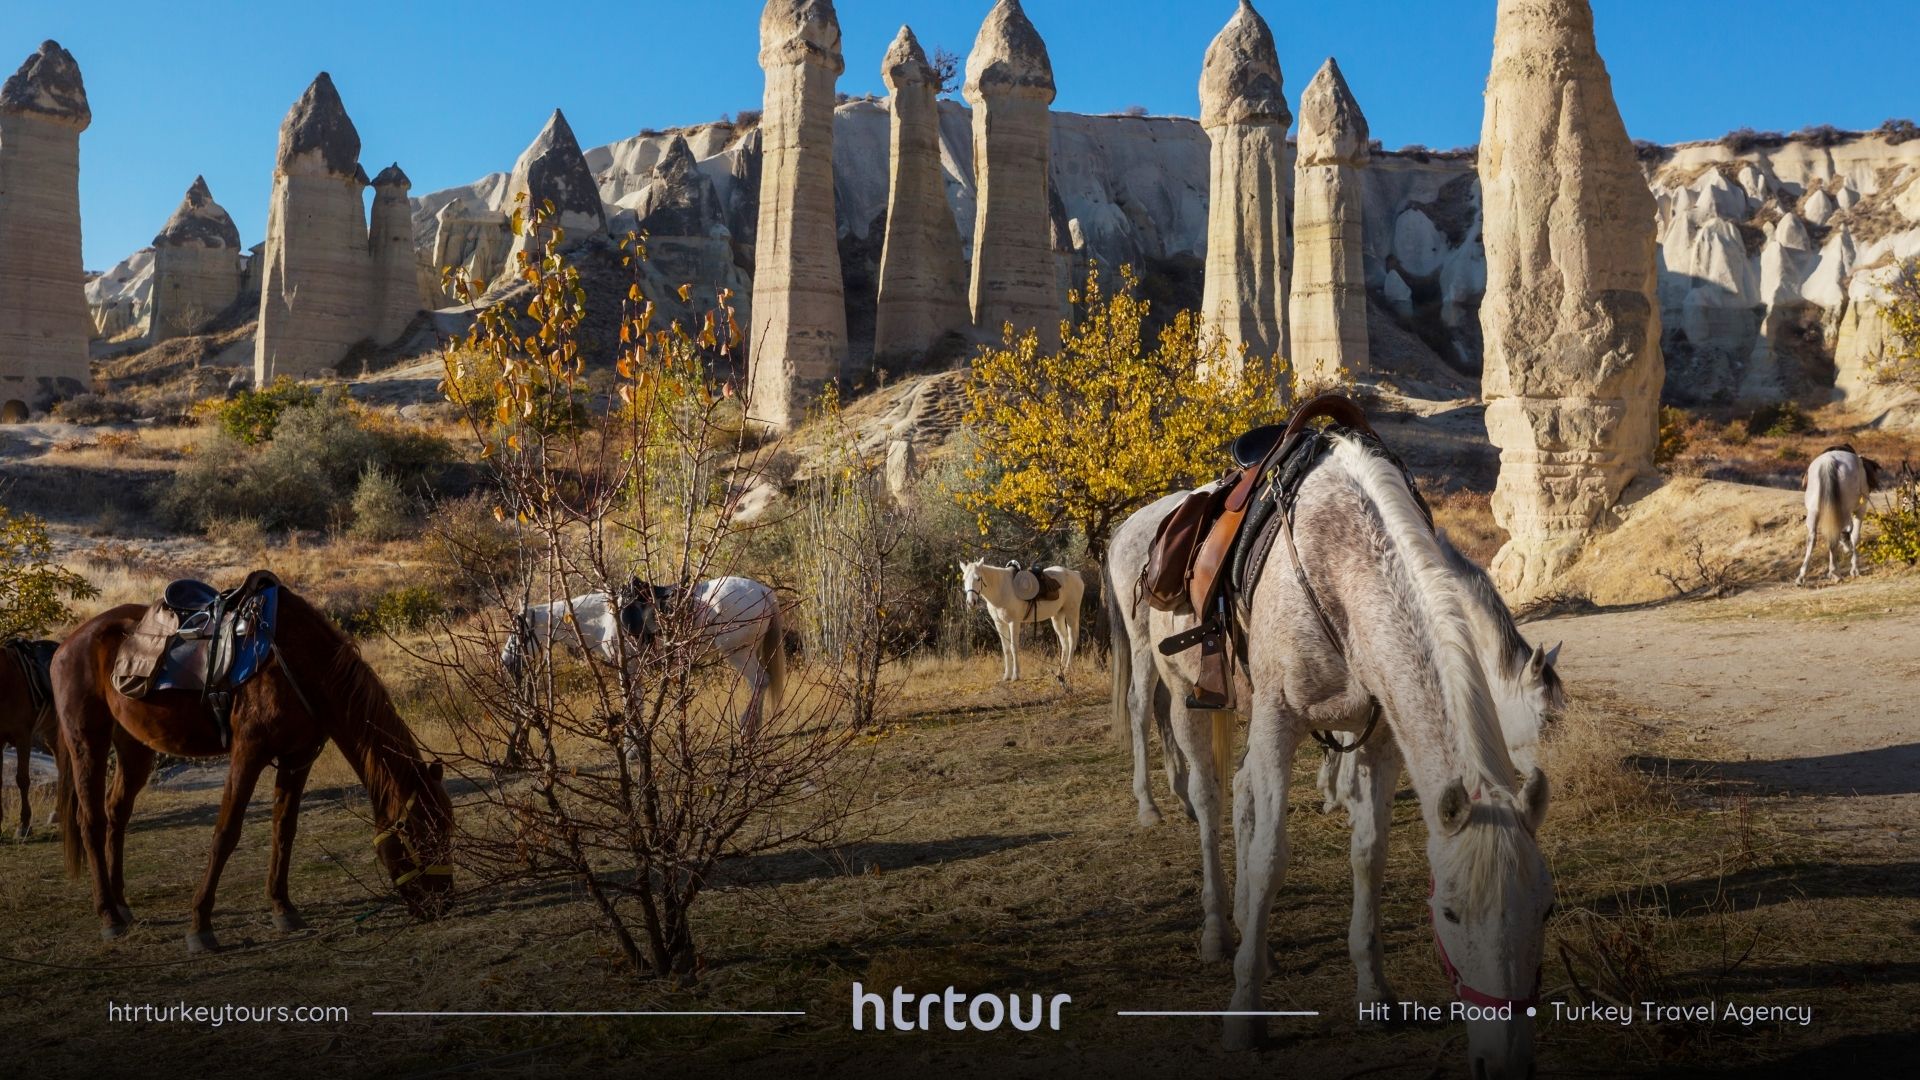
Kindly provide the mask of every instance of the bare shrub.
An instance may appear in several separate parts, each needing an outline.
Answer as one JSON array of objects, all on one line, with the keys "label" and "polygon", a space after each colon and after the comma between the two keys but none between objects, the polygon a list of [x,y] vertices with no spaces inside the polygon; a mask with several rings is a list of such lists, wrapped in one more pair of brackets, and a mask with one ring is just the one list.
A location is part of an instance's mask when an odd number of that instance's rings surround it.
[{"label": "bare shrub", "polygon": [[[498,660],[503,639],[528,602],[592,593],[621,594],[632,576],[689,583],[730,571],[732,486],[714,482],[722,456],[749,470],[753,457],[715,439],[732,393],[707,375],[707,362],[730,354],[739,341],[727,293],[699,327],[655,328],[636,291],[622,319],[613,394],[594,400],[583,425],[556,427],[528,422],[536,399],[571,400],[587,376],[579,336],[586,304],[575,270],[547,249],[557,235],[544,204],[514,214],[529,246],[513,273],[534,288],[527,310],[539,324],[536,334],[520,334],[500,308],[485,309],[462,348],[500,360],[495,409],[463,408],[465,425],[491,469],[501,522],[513,529],[515,577],[502,579],[497,567],[462,567],[465,586],[484,599],[476,618],[436,624],[422,656],[436,676],[428,707],[452,730],[459,768],[476,789],[462,818],[461,860],[482,881],[566,883],[587,903],[627,965],[653,976],[691,980],[701,968],[693,921],[697,903],[723,861],[796,843],[830,841],[848,814],[856,740],[844,699],[831,680],[804,678],[752,724],[731,704],[738,686],[710,678],[710,647],[691,602],[659,611],[658,632],[648,641],[616,632],[609,654],[567,655],[585,642],[579,622],[558,623],[551,642],[527,641],[528,663],[511,674]],[[492,543],[458,539],[444,548],[457,557]],[[471,302],[477,285],[456,273],[455,292]]]},{"label": "bare shrub", "polygon": [[351,500],[352,523],[350,531],[355,538],[377,542],[396,540],[412,534],[416,525],[413,501],[387,470],[375,464],[363,474]]},{"label": "bare shrub", "polygon": [[1708,557],[1703,541],[1695,539],[1683,554],[1683,562],[1679,567],[1655,569],[1653,573],[1668,584],[1676,599],[1710,599],[1727,595],[1738,586],[1738,575],[1733,560]]}]

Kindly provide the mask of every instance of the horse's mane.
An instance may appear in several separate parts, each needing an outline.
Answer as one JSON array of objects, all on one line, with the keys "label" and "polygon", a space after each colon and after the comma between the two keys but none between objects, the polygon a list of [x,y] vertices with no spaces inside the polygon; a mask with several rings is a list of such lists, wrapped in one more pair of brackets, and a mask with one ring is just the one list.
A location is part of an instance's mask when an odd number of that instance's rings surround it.
[{"label": "horse's mane", "polygon": [[280,604],[296,613],[303,629],[322,637],[322,651],[331,650],[322,674],[293,672],[296,682],[307,698],[320,698],[337,714],[332,730],[358,722],[361,730],[341,732],[349,737],[344,744],[337,736],[334,740],[344,754],[350,754],[377,807],[397,807],[409,792],[402,784],[402,777],[419,759],[418,745],[379,677],[361,655],[356,645],[315,607],[291,589],[282,586]]},{"label": "horse's mane", "polygon": [[1355,437],[1335,436],[1331,457],[1358,486],[1380,516],[1389,546],[1404,577],[1400,584],[1412,606],[1422,614],[1419,628],[1439,677],[1451,739],[1469,786],[1512,794],[1515,772],[1484,673],[1466,607],[1473,602],[1416,502],[1399,467]]},{"label": "horse's mane", "polygon": [[1512,673],[1531,658],[1534,648],[1520,633],[1505,600],[1485,571],[1456,548],[1442,530],[1436,530],[1436,542],[1449,567],[1466,589],[1468,602],[1487,616],[1499,639],[1501,671]]}]

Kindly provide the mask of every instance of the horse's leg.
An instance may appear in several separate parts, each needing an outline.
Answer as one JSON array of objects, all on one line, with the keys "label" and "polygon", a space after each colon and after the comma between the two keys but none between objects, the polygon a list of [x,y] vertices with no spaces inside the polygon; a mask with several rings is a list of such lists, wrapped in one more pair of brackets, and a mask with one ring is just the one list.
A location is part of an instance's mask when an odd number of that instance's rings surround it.
[{"label": "horse's leg", "polygon": [[106,804],[107,766],[111,731],[117,723],[102,703],[94,700],[81,703],[75,711],[81,714],[70,726],[67,755],[75,796],[74,827],[83,848],[90,873],[95,910],[102,923],[101,938],[112,939],[126,935],[128,921],[117,907],[110,871]]},{"label": "horse's leg", "polygon": [[1226,891],[1220,837],[1222,779],[1215,772],[1211,711],[1188,709],[1181,694],[1175,694],[1169,722],[1189,769],[1188,793],[1198,827],[1203,881],[1202,897],[1203,917],[1200,952],[1203,961],[1212,962],[1225,959]]},{"label": "horse's leg", "polygon": [[[15,746],[16,770],[16,781],[20,796],[20,818],[16,833],[17,838],[24,841],[29,837],[31,826],[30,791],[31,777],[31,750],[32,740],[30,734]],[[4,796],[0,793],[0,821],[4,821]]]},{"label": "horse's leg", "polygon": [[1861,520],[1856,511],[1852,518],[1850,530],[1847,535],[1847,544],[1850,556],[1851,566],[1851,577],[1857,578],[1859,574],[1858,555],[1858,546],[1861,529]]},{"label": "horse's leg", "polygon": [[120,728],[116,728],[114,747],[118,763],[113,779],[107,809],[107,840],[110,866],[109,877],[115,909],[124,921],[132,923],[132,914],[125,897],[124,880],[124,853],[126,833],[136,799],[151,775],[156,752]]},{"label": "horse's leg", "polygon": [[743,736],[750,741],[756,736],[762,720],[764,694],[770,679],[763,665],[759,664],[753,651],[751,647],[738,650],[726,659],[746,683],[750,692],[749,702],[743,715],[741,724]]},{"label": "horse's leg", "polygon": [[1817,528],[1811,519],[1808,525],[1808,536],[1802,563],[1798,574],[1794,583],[1799,584],[1803,582],[1809,568],[1817,537]]},{"label": "horse's leg", "polygon": [[1008,677],[1009,681],[1017,682],[1020,678],[1019,653],[1023,624],[1016,619],[1009,622],[1009,632],[1007,638],[1007,649]]},{"label": "horse's leg", "polygon": [[[1229,1009],[1238,1013],[1258,1012],[1268,965],[1267,937],[1271,906],[1283,879],[1288,856],[1286,817],[1290,768],[1298,737],[1293,719],[1273,696],[1255,701],[1247,752],[1240,776],[1248,793],[1252,835],[1243,848],[1246,858],[1237,870],[1242,876],[1240,922],[1241,936],[1235,959],[1235,989]],[[1252,1049],[1264,1037],[1264,1018],[1252,1016],[1227,1016],[1222,1039],[1227,1050]]]},{"label": "horse's leg", "polygon": [[1350,858],[1354,884],[1354,902],[1350,922],[1348,948],[1358,976],[1357,1000],[1362,1003],[1396,1001],[1384,974],[1382,946],[1379,935],[1379,900],[1386,868],[1393,799],[1401,764],[1395,745],[1384,739],[1353,751],[1355,778],[1348,800],[1351,829]]},{"label": "horse's leg", "polygon": [[[1163,819],[1155,804],[1150,791],[1148,729],[1153,710],[1157,679],[1152,657],[1143,650],[1134,656],[1127,702],[1133,743],[1133,787],[1138,809],[1138,822],[1144,826],[1158,825]],[[1170,757],[1174,751],[1169,746],[1165,751]]]},{"label": "horse's leg", "polygon": [[297,770],[276,770],[272,828],[273,843],[267,880],[267,894],[273,908],[275,928],[283,932],[291,932],[305,929],[306,925],[290,900],[288,885],[291,857],[296,834],[303,791],[311,768],[310,764]]},{"label": "horse's leg", "polygon": [[204,879],[195,897],[187,940],[189,953],[209,952],[219,948],[211,929],[211,919],[219,877],[239,838],[246,808],[266,760],[251,744],[236,741],[229,764],[229,770]]}]

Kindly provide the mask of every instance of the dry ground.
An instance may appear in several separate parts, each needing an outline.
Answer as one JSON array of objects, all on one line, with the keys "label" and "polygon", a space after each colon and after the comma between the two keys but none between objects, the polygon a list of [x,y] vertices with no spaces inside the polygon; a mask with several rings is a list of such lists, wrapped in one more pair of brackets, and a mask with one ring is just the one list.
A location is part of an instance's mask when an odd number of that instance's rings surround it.
[{"label": "dry ground", "polygon": [[[0,990],[10,1058],[35,1062],[34,1076],[85,1074],[102,1045],[152,1061],[193,1062],[196,1074],[575,1075],[611,1058],[674,1074],[964,1073],[990,1060],[1000,1075],[1463,1075],[1458,1029],[1434,1025],[1357,1033],[1345,939],[1348,887],[1343,823],[1317,812],[1307,754],[1296,772],[1293,867],[1273,928],[1275,1007],[1320,1010],[1318,1021],[1284,1021],[1268,1051],[1222,1055],[1214,1020],[1116,1018],[1116,1009],[1220,1009],[1232,987],[1229,968],[1197,959],[1198,868],[1192,828],[1179,819],[1149,831],[1134,825],[1125,754],[1110,738],[1103,679],[1083,671],[1064,695],[1034,678],[1016,687],[993,685],[991,660],[918,663],[895,706],[896,723],[870,744],[881,799],[846,846],[773,855],[731,867],[698,916],[707,969],[695,990],[675,991],[623,972],[583,904],[565,888],[466,895],[453,918],[428,926],[406,922],[375,890],[364,796],[330,750],[316,777],[295,863],[294,892],[316,930],[300,938],[275,935],[260,895],[266,829],[260,800],[227,877],[216,924],[230,950],[211,959],[186,960],[180,937],[210,829],[217,777],[191,773],[142,802],[129,845],[129,899],[144,921],[125,942],[100,945],[83,884],[65,879],[49,838],[0,850]],[[1877,1060],[1916,1036],[1920,867],[1887,851],[1862,851],[1686,762],[1740,760],[1733,730],[1705,729],[1670,699],[1614,664],[1604,642],[1626,640],[1633,625],[1608,616],[1556,621],[1580,697],[1550,762],[1560,793],[1542,838],[1561,892],[1545,979],[1547,995],[1813,1004],[1812,1027],[1540,1026],[1543,1075],[1618,1075],[1663,1069],[1798,1072],[1810,1061]],[[850,984],[1073,994],[1060,1035],[872,1035],[848,1031]],[[1448,996],[1429,943],[1418,809],[1405,797],[1397,808],[1384,929],[1389,974],[1402,996],[1438,1001]],[[243,1029],[108,1022],[108,1002],[347,1005],[350,1022]],[[678,1009],[804,1009],[806,1017],[749,1019],[402,1019],[371,1016],[381,1009]],[[1820,620],[1758,601],[1719,602],[1657,613],[1677,626],[1803,630]],[[1821,686],[1853,686],[1853,670],[1818,666],[1802,672]],[[1910,620],[1881,620],[1881,636],[1920,634]],[[1619,768],[1636,755],[1656,763],[1646,771]]]}]

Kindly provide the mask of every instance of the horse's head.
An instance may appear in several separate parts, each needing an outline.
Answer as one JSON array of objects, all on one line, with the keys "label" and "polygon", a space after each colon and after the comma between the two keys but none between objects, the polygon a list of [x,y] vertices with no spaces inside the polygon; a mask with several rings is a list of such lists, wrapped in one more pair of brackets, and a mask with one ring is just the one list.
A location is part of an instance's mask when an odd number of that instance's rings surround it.
[{"label": "horse's head", "polygon": [[1471,797],[1463,780],[1454,780],[1439,801],[1437,826],[1429,832],[1428,855],[1434,877],[1430,901],[1437,952],[1457,998],[1467,1008],[1468,1046],[1473,1076],[1480,1078],[1527,1077],[1533,1069],[1533,1025],[1527,1011],[1537,1004],[1546,922],[1552,910],[1553,882],[1534,838],[1548,805],[1546,777],[1535,768],[1517,796],[1498,790]]},{"label": "horse's head", "polygon": [[986,560],[978,559],[971,562],[960,562],[959,567],[967,605],[971,608],[977,600],[982,600],[981,587],[981,568]]},{"label": "horse's head", "polygon": [[1895,476],[1874,460],[1861,456],[1861,460],[1867,480],[1867,491],[1885,490],[1895,486],[1896,480]]},{"label": "horse's head", "polygon": [[418,918],[433,919],[444,913],[453,884],[451,853],[453,807],[444,787],[444,769],[441,762],[419,763],[410,783],[397,783],[388,789],[386,804],[378,806],[376,815],[382,830],[375,836],[376,853],[409,910]]},{"label": "horse's head", "polygon": [[1530,771],[1535,766],[1538,742],[1546,727],[1565,709],[1565,687],[1555,668],[1562,642],[1549,650],[1537,645],[1524,657],[1515,654],[1504,679],[1492,680],[1492,688],[1500,700],[1498,709],[1509,752],[1520,772]]}]

